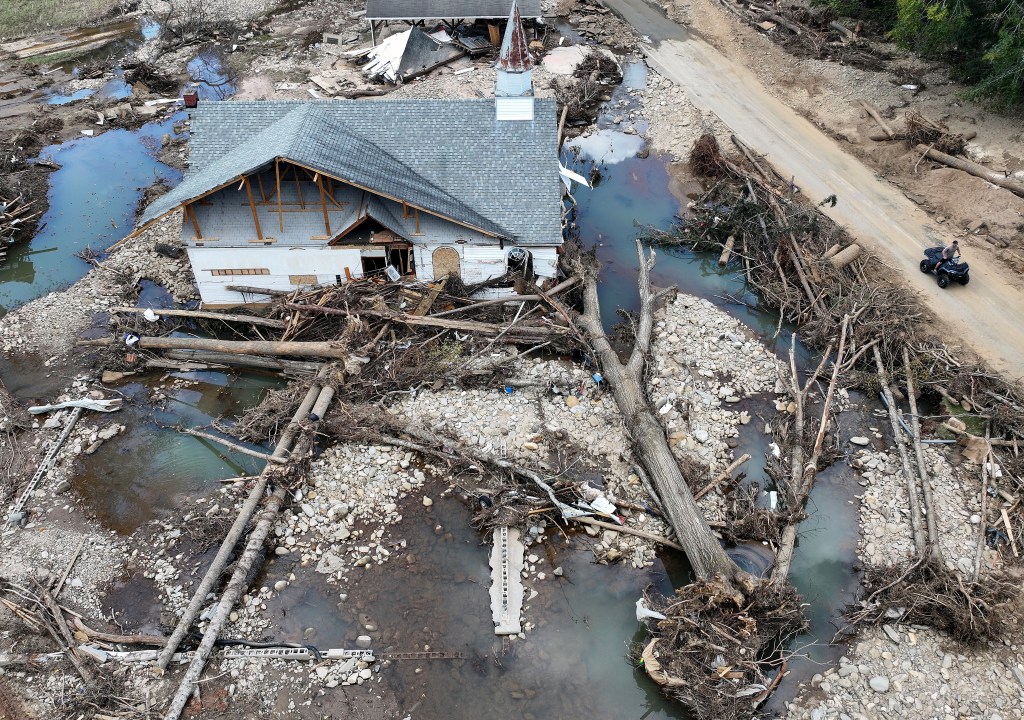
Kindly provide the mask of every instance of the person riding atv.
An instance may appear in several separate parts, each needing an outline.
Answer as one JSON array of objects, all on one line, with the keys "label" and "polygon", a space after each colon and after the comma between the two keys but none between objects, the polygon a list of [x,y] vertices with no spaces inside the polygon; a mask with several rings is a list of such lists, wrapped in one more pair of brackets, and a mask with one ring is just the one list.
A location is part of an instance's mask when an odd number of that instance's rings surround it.
[{"label": "person riding atv", "polygon": [[947,260],[951,260],[961,255],[958,243],[958,240],[954,239],[951,244],[943,248],[940,259],[935,265],[935,271],[939,271],[939,266]]},{"label": "person riding atv", "polygon": [[957,260],[960,253],[958,241],[954,240],[949,246],[928,248],[924,251],[926,258],[920,262],[920,270],[924,273],[932,273],[936,275],[939,288],[946,288],[953,279],[963,285],[967,285],[969,281],[969,264]]}]

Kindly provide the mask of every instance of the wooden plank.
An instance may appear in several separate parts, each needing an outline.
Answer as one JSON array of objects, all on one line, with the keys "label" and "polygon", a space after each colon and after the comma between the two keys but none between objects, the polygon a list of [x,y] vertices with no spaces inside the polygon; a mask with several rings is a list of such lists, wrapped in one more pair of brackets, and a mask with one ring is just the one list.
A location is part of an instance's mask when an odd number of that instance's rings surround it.
[{"label": "wooden plank", "polygon": [[276,192],[278,204],[278,208],[280,228],[281,233],[284,233],[283,221],[283,217],[281,197],[281,180],[279,159],[275,157]]},{"label": "wooden plank", "polygon": [[203,238],[196,216],[191,204],[189,204],[184,206],[184,213],[190,220],[195,231],[197,240],[202,240]]},{"label": "wooden plank", "polygon": [[316,181],[319,191],[325,227],[325,232],[327,236],[331,236],[331,227],[326,202],[326,194],[323,184],[323,180],[318,174],[316,177]]},{"label": "wooden plank", "polygon": [[434,303],[441,292],[443,292],[447,282],[447,277],[440,282],[433,284],[430,291],[423,297],[415,309],[411,314],[415,316],[424,316],[428,314]]},{"label": "wooden plank", "polygon": [[245,187],[255,226],[258,240],[264,240],[263,235],[251,187],[251,185],[247,176],[243,176],[243,183]]}]

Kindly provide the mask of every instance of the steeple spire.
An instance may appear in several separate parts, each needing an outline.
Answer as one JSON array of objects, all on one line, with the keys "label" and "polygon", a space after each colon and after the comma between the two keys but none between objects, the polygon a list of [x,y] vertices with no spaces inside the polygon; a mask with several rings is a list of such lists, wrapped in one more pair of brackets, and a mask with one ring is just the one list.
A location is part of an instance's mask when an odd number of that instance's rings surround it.
[{"label": "steeple spire", "polygon": [[517,3],[513,0],[507,25],[496,64],[497,77],[495,86],[496,114],[498,120],[534,120],[534,101],[532,79],[532,72],[535,62],[530,52]]}]

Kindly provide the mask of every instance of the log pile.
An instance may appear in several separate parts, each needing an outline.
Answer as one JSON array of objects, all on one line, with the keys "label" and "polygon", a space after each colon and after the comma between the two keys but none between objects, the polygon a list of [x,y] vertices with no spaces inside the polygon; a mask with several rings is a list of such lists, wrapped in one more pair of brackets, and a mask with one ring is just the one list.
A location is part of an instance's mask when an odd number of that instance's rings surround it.
[{"label": "log pile", "polygon": [[[578,283],[572,279],[545,291],[519,281],[524,294],[509,293],[496,299],[473,299],[470,295],[481,288],[463,286],[454,279],[434,286],[354,280],[342,285],[274,295],[270,308],[257,315],[252,313],[152,309],[159,320],[147,321],[142,308],[115,308],[116,323],[114,336],[79,342],[84,347],[100,347],[98,363],[112,371],[133,372],[153,368],[255,368],[302,376],[316,373],[325,362],[341,361],[353,377],[352,392],[378,397],[393,390],[406,390],[417,385],[466,377],[486,381],[518,353],[515,346],[570,352],[587,344],[573,324],[560,298]],[[507,359],[503,363],[493,360],[497,350]]]},{"label": "log pile", "polygon": [[837,20],[829,9],[797,4],[782,5],[756,0],[718,0],[723,7],[743,22],[771,38],[797,56],[833,61],[867,70],[876,71],[885,69],[885,62],[890,57],[887,52],[871,44],[860,35],[860,23],[853,30]]}]

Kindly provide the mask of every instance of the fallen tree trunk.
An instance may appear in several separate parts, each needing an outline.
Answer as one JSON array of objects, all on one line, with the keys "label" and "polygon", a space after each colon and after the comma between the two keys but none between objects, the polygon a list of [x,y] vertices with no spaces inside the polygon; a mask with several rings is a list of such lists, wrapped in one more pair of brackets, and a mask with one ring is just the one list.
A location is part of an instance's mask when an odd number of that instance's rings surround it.
[{"label": "fallen tree trunk", "polygon": [[853,243],[843,249],[835,253],[828,258],[831,264],[838,269],[845,267],[858,258],[862,252],[862,248],[857,243]]},{"label": "fallen tree trunk", "polygon": [[642,382],[644,368],[650,349],[654,307],[657,296],[651,290],[649,274],[655,262],[654,250],[646,257],[639,239],[636,244],[640,264],[639,287],[641,306],[634,347],[627,364],[623,364],[605,334],[600,315],[595,267],[579,268],[584,276],[584,312],[576,321],[586,333],[600,361],[602,373],[607,380],[620,410],[635,453],[647,472],[659,495],[668,519],[698,578],[707,579],[720,576],[729,583],[742,579],[743,572],[728,556],[697,505],[667,441],[663,428],[651,409]]},{"label": "fallen tree trunk", "polygon": [[178,360],[271,370],[294,374],[315,373],[324,367],[323,363],[306,361],[290,360],[272,357],[266,357],[243,355],[210,351],[180,349],[182,350],[169,350],[164,353],[164,358],[172,360]]},{"label": "fallen tree trunk", "polygon": [[[907,140],[908,135],[904,132],[896,132],[894,137],[889,137],[887,134],[878,132],[868,134],[869,139],[876,141]],[[977,137],[977,131],[970,131],[962,135],[964,141],[970,141]]]},{"label": "fallen tree trunk", "polygon": [[916,146],[916,150],[925,156],[949,166],[966,172],[1012,192],[1019,196],[1024,197],[1024,184],[1010,179],[999,173],[974,162],[948,155],[925,145],[920,144]]},{"label": "fallen tree trunk", "polygon": [[876,122],[890,139],[894,139],[896,135],[895,131],[883,120],[878,110],[866,102],[861,101],[861,105]]},{"label": "fallen tree trunk", "polygon": [[[160,350],[200,350],[242,355],[248,354],[291,357],[323,357],[337,359],[346,359],[350,352],[344,347],[327,342],[230,341],[200,338],[158,337],[140,337],[138,345],[141,349]],[[107,346],[118,342],[113,338],[98,338],[100,339],[77,341],[79,346]]]},{"label": "fallen tree trunk", "polygon": [[[268,463],[254,485],[228,533],[225,537],[218,552],[195,591],[190,602],[158,658],[157,665],[162,671],[167,668],[175,651],[188,632],[206,602],[206,598],[223,572],[231,553],[259,505],[271,476],[270,469],[272,464]],[[281,437],[272,456],[275,462],[284,462],[283,454],[290,446],[303,418],[308,415],[321,390],[319,384],[312,384]]]},{"label": "fallen tree trunk", "polygon": [[301,312],[342,316],[359,315],[382,318],[412,326],[436,327],[467,332],[487,336],[492,336],[507,333],[518,337],[545,338],[566,334],[568,330],[554,326],[517,325],[513,328],[484,322],[465,320],[456,320],[431,316],[425,317],[388,311],[365,309],[352,310],[291,303],[287,303],[286,307]]},{"label": "fallen tree trunk", "polygon": [[879,348],[876,344],[873,349],[878,375],[881,382],[881,387],[887,408],[893,435],[893,440],[897,448],[901,460],[908,497],[911,523],[916,555],[920,558],[926,558],[927,546],[923,527],[922,516],[916,484],[910,465],[910,461],[902,435],[896,403],[891,390]]},{"label": "fallen tree trunk", "polygon": [[902,350],[907,387],[907,393],[911,416],[911,424],[916,457],[926,510],[925,516],[929,546],[931,554],[938,562],[942,563],[942,556],[938,534],[936,509],[934,503],[930,479],[922,448],[920,420],[918,413],[913,375],[908,349],[905,345]]},{"label": "fallen tree trunk", "polygon": [[[247,315],[233,314],[191,310],[151,308],[152,312],[164,316],[219,320],[227,322],[233,322],[264,326],[283,330],[288,324],[284,321]],[[143,314],[148,308],[118,307],[113,307],[110,312],[129,314]]]}]

